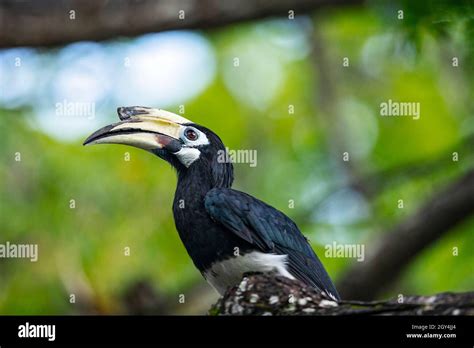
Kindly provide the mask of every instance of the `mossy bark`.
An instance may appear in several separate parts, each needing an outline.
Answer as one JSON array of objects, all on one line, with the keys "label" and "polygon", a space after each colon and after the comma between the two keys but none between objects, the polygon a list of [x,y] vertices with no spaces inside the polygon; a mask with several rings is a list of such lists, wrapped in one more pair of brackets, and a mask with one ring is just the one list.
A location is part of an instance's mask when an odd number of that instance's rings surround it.
[{"label": "mossy bark", "polygon": [[336,302],[327,296],[318,293],[298,280],[294,280],[271,274],[254,274],[245,276],[239,285],[229,290],[209,311],[209,315],[368,315],[474,315],[474,292],[458,293],[443,293],[427,296],[407,296],[381,301],[369,301],[371,302],[345,300]]}]

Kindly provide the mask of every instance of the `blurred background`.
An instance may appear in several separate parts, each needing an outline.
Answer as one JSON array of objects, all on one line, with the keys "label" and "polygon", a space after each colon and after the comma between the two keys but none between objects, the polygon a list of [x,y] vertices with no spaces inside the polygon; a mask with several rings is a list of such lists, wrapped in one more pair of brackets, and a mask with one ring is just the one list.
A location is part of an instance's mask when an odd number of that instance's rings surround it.
[{"label": "blurred background", "polygon": [[[190,1],[64,1],[60,2],[4,1],[0,4],[0,200],[0,243],[38,243],[39,261],[0,258],[0,314],[151,314],[203,314],[218,297],[194,267],[175,231],[171,208],[176,183],[175,174],[169,166],[149,153],[124,146],[82,147],[83,139],[101,126],[117,121],[117,106],[142,105],[167,109],[213,129],[230,149],[255,149],[258,155],[257,167],[237,163],[235,187],[261,199],[290,215],[308,238],[345,298],[370,299],[448,291],[466,291],[474,289],[474,209],[472,200],[474,159],[474,32],[472,3],[427,2],[289,1],[228,2]],[[380,104],[389,100],[420,103],[420,118],[380,116]],[[326,244],[364,244],[366,256],[363,263],[351,258],[325,256]]]}]

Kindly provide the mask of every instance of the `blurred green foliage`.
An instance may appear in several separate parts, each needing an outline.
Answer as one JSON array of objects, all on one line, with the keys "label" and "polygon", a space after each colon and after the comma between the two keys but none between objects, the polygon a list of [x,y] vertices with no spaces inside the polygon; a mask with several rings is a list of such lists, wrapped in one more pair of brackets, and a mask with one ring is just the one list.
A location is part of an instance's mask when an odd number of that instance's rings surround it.
[{"label": "blurred green foliage", "polygon": [[[213,82],[198,96],[186,103],[186,116],[214,130],[230,148],[257,149],[258,167],[237,163],[235,187],[259,197],[295,219],[336,281],[353,259],[325,259],[324,243],[371,243],[384,231],[410,215],[439,188],[453,180],[473,166],[473,151],[468,142],[474,135],[472,25],[462,12],[448,10],[428,12],[424,6],[421,10],[410,1],[405,10],[409,23],[395,20],[396,9],[378,6],[326,10],[291,27],[281,21],[266,20],[210,31],[205,34],[215,48],[218,72]],[[144,151],[118,146],[81,147],[81,139],[65,143],[54,139],[37,130],[31,109],[0,110],[1,241],[39,243],[40,257],[36,264],[25,260],[0,260],[0,314],[56,314],[77,312],[76,304],[69,303],[69,294],[86,297],[102,313],[124,312],[123,295],[132,283],[147,278],[165,296],[177,301],[177,296],[203,281],[187,255],[175,230],[171,211],[176,179],[168,165]],[[472,219],[448,234],[417,257],[386,296],[402,293],[428,294],[441,291],[464,291],[474,288],[474,223]],[[379,104],[388,99],[421,103],[421,119],[379,117]],[[381,184],[372,198],[347,188],[354,175],[360,178],[375,176]],[[332,81],[331,110],[323,108],[319,96],[326,94],[317,64],[325,64],[323,69]],[[351,161],[356,171],[350,173],[341,161],[342,151],[354,153]],[[318,37],[326,60],[311,52],[311,41]],[[289,35],[298,35],[302,39],[292,46],[281,45]],[[238,73],[232,70],[232,58],[239,55],[243,63]],[[351,67],[342,67],[342,57],[349,57]],[[452,67],[452,56],[459,56],[460,66]],[[399,198],[405,201],[405,209],[396,208]],[[459,162],[452,162],[453,151],[459,152]],[[346,209],[340,208],[346,199],[353,203]],[[131,256],[124,256],[124,247],[131,247]],[[459,256],[452,256],[452,247],[459,247]],[[116,117],[112,108],[105,123]],[[288,200],[295,200],[294,210],[289,208]],[[240,81],[233,88],[228,79]],[[294,106],[294,115],[288,112],[289,104]],[[75,209],[70,208],[70,199],[75,200]],[[22,161],[14,161],[19,151]],[[130,161],[125,161],[126,153],[130,153]],[[420,172],[413,168],[429,168]]]}]

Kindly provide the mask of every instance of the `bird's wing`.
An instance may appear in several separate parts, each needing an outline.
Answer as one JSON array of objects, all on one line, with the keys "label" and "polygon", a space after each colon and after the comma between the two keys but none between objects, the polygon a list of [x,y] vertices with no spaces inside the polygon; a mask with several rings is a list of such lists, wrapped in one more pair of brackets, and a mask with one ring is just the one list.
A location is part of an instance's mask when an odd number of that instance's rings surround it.
[{"label": "bird's wing", "polygon": [[339,300],[339,296],[332,282],[322,264],[312,249],[307,240],[293,221],[280,211],[245,193],[236,190],[225,188],[215,188],[208,192],[205,198],[205,207],[211,217],[241,238],[254,245],[262,251],[288,255],[288,271],[296,278],[320,290],[329,293]]}]

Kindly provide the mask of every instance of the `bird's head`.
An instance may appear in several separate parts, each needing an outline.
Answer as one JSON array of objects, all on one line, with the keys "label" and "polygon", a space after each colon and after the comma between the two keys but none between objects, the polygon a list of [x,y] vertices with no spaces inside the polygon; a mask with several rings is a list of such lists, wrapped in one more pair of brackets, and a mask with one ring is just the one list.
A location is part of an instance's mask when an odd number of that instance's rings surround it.
[{"label": "bird's head", "polygon": [[209,170],[214,182],[214,186],[230,186],[233,179],[233,168],[226,154],[226,149],[220,138],[212,131],[183,117],[164,110],[135,106],[133,107],[119,107],[117,111],[121,121],[104,127],[91,134],[85,141],[83,145],[102,144],[122,144],[144,149],[167,161],[181,173],[187,172],[191,168],[198,170]]}]

